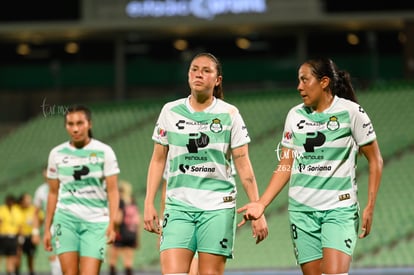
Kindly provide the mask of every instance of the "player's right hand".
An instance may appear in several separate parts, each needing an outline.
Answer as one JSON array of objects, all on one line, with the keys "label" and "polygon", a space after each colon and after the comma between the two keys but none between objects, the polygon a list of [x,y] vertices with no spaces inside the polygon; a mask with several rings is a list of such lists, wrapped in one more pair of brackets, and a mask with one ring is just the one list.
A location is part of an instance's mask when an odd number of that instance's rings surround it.
[{"label": "player's right hand", "polygon": [[44,247],[46,251],[52,251],[53,249],[52,245],[51,244],[51,235],[50,231],[46,230],[44,233],[44,236],[43,241]]},{"label": "player's right hand", "polygon": [[146,231],[158,234],[160,234],[160,230],[159,219],[157,212],[153,205],[151,206],[146,206],[144,210],[144,228]]}]

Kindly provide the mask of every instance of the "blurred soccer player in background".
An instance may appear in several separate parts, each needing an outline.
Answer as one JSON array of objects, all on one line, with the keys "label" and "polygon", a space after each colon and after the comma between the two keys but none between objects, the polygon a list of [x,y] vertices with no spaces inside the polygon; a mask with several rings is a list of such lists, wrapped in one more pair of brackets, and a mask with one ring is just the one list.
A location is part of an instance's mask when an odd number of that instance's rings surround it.
[{"label": "blurred soccer player in background", "polygon": [[[62,270],[65,275],[89,274],[99,274],[102,262],[105,258],[107,245],[113,243],[116,235],[115,228],[115,217],[117,213],[119,204],[118,181],[119,168],[115,154],[110,146],[93,138],[91,130],[92,126],[91,112],[87,107],[76,105],[70,107],[65,115],[65,126],[71,141],[62,143],[51,150],[49,157],[47,174],[49,187],[47,210],[45,223],[44,244],[48,251],[54,250],[59,257]],[[53,236],[50,229],[53,222]]]},{"label": "blurred soccer player in background", "polygon": [[[35,208],[32,233],[32,240],[34,244],[39,244],[41,240],[41,236],[43,235],[43,227],[46,211],[47,201],[49,190],[49,186],[47,182],[47,175],[46,177],[47,170],[47,166],[42,170],[42,174],[44,181],[41,185],[39,185],[35,192],[33,199],[33,204]],[[48,252],[48,257],[50,268],[51,275],[61,275],[62,273],[60,263],[58,258],[53,251]],[[50,230],[53,232],[53,229]]]}]

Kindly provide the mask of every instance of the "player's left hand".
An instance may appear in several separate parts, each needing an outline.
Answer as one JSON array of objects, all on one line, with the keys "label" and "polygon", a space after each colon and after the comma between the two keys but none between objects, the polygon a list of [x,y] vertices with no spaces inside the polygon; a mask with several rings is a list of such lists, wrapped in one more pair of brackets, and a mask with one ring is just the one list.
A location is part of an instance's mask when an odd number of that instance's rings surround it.
[{"label": "player's left hand", "polygon": [[370,234],[373,220],[373,208],[368,206],[364,209],[362,216],[361,232],[359,236],[359,238],[364,238],[368,236]]},{"label": "player's left hand", "polygon": [[113,228],[108,228],[106,232],[107,244],[113,244],[115,242],[116,234],[115,230],[111,229]]},{"label": "player's left hand", "polygon": [[259,219],[255,220],[252,220],[252,229],[253,237],[256,238],[256,244],[260,243],[262,241],[268,236],[268,229],[267,222],[264,215],[262,215]]}]

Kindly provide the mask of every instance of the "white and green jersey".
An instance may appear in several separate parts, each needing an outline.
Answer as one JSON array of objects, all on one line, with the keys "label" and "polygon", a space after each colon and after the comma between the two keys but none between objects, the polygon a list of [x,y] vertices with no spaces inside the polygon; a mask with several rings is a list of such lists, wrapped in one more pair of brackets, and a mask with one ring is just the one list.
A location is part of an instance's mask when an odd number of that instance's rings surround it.
[{"label": "white and green jersey", "polygon": [[291,109],[287,116],[281,145],[293,150],[295,157],[289,185],[289,209],[296,211],[326,210],[335,208],[348,206],[357,203],[357,189],[355,172],[357,156],[359,147],[374,141],[376,137],[371,121],[362,107],[352,101],[341,98],[335,97],[331,106],[322,113],[317,113],[302,104],[298,105]]},{"label": "white and green jersey", "polygon": [[49,186],[47,182],[43,182],[36,190],[33,199],[33,205],[39,209],[46,213],[47,200],[48,198]]},{"label": "white and green jersey", "polygon": [[109,213],[105,177],[120,173],[118,166],[116,157],[111,147],[95,139],[92,139],[85,147],[79,149],[74,147],[68,142],[59,145],[52,149],[49,155],[47,177],[51,179],[58,179],[60,183],[57,206],[56,210],[90,222],[105,222],[109,221]]},{"label": "white and green jersey", "polygon": [[235,207],[236,192],[236,186],[230,161],[231,157],[231,149],[249,143],[250,139],[243,120],[237,108],[219,99],[214,98],[213,103],[205,110],[201,112],[195,112],[189,104],[189,98],[183,98],[164,105],[157,122],[152,138],[156,142],[169,147],[167,162],[168,169],[166,199],[166,207],[188,211],[213,210]]}]

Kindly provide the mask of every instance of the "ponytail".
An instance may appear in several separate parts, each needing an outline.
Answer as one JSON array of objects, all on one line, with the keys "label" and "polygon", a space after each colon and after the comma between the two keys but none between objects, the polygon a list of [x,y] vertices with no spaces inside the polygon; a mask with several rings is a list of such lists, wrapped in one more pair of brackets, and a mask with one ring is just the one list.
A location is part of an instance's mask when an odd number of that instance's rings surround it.
[{"label": "ponytail", "polygon": [[343,98],[350,100],[357,103],[356,95],[354,89],[352,85],[350,74],[346,71],[342,70],[338,70],[337,66],[331,59],[327,58],[317,58],[306,61],[305,64],[309,64],[312,69],[313,74],[319,79],[322,79],[322,77],[327,77],[330,79],[330,83],[329,87],[332,94],[337,96]]},{"label": "ponytail", "polygon": [[357,103],[358,102],[356,96],[353,86],[352,86],[350,74],[346,71],[340,70],[342,71],[338,71],[337,76],[338,74],[337,79],[333,81],[334,86],[332,90],[334,94],[335,94],[339,97],[341,97],[352,101]]}]

